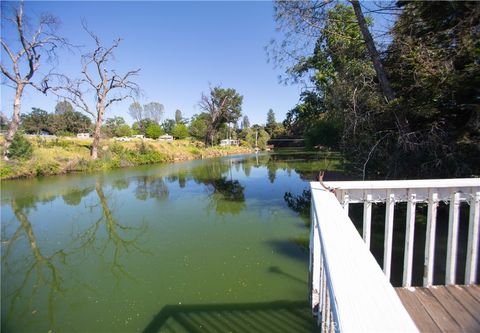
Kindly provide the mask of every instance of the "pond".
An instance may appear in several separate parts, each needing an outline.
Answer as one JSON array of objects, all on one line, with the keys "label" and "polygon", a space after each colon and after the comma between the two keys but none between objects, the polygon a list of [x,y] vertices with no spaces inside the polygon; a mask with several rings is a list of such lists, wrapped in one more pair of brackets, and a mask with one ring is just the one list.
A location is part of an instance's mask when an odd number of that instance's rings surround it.
[{"label": "pond", "polygon": [[[314,154],[271,154],[236,156],[198,161],[123,169],[102,173],[82,174],[3,182],[1,203],[2,297],[1,324],[2,332],[297,332],[312,332],[314,327],[307,301],[308,287],[308,218],[299,214],[293,198],[309,188],[308,182],[322,169],[339,170],[341,161]],[[331,179],[342,179],[342,172],[330,172]]]}]

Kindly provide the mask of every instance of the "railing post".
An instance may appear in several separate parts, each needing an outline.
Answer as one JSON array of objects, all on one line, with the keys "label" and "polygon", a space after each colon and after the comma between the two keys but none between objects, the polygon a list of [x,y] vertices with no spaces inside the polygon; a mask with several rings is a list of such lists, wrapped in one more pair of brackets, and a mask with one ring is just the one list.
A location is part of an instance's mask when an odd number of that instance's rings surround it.
[{"label": "railing post", "polygon": [[449,218],[448,238],[447,247],[446,270],[446,285],[451,285],[455,284],[456,276],[457,249],[458,239],[459,210],[460,203],[459,202],[460,197],[460,193],[453,192],[450,199]]},{"label": "railing post", "polygon": [[343,208],[346,212],[348,216],[349,211],[349,207],[350,197],[348,194],[345,194],[343,198]]},{"label": "railing post", "polygon": [[430,192],[428,203],[427,224],[426,233],[425,252],[424,271],[423,282],[423,286],[427,287],[432,285],[433,281],[434,257],[435,244],[436,222],[438,202],[438,193]]},{"label": "railing post", "polygon": [[407,204],[406,223],[405,243],[404,258],[403,287],[411,287],[412,271],[413,252],[414,240],[415,220],[416,198],[416,193],[410,193]]},{"label": "railing post", "polygon": [[387,199],[386,205],[385,228],[384,254],[383,270],[388,280],[390,280],[391,268],[392,247],[393,237],[393,224],[395,200],[395,195],[392,193],[390,193]]},{"label": "railing post", "polygon": [[370,243],[371,227],[372,205],[372,196],[371,194],[367,194],[365,199],[363,211],[363,238],[365,242],[368,249],[370,249]]},{"label": "railing post", "polygon": [[467,255],[465,277],[465,284],[475,284],[477,281],[477,272],[478,250],[479,235],[480,205],[480,192],[475,192],[477,193],[472,193],[472,198],[470,199],[469,230],[467,248]]}]

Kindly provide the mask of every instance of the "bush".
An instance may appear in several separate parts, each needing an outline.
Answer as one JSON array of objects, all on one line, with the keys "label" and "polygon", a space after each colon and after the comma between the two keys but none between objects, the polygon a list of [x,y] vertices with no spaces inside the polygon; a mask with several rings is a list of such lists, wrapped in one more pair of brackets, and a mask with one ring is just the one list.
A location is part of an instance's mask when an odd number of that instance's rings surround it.
[{"label": "bush", "polygon": [[9,148],[8,155],[9,158],[16,159],[31,159],[33,150],[32,145],[21,133],[17,132],[16,132],[13,138],[13,140]]},{"label": "bush", "polygon": [[120,137],[129,137],[133,135],[133,132],[129,125],[125,124],[121,125],[115,130],[115,136]]},{"label": "bush", "polygon": [[177,124],[172,130],[172,136],[177,139],[185,139],[189,134],[187,126],[184,124]]},{"label": "bush", "polygon": [[157,139],[164,133],[162,128],[158,124],[154,123],[150,124],[149,124],[145,131],[145,136],[148,138]]}]

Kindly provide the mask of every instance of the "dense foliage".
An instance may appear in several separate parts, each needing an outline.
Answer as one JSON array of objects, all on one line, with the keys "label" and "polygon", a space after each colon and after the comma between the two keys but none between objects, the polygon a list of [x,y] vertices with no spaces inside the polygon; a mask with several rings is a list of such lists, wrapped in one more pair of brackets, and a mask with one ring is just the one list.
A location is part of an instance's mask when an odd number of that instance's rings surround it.
[{"label": "dense foliage", "polygon": [[[354,171],[366,177],[377,178],[453,177],[480,174],[480,96],[479,92],[480,82],[479,44],[480,38],[480,7],[478,3],[445,1],[441,2],[397,2],[402,11],[391,31],[392,40],[383,56],[382,61],[395,95],[391,101],[385,98],[363,36],[352,6],[337,4],[326,12],[320,35],[317,40],[314,52],[311,56],[302,58],[289,68],[289,73],[297,77],[308,76],[314,87],[301,94],[302,102],[288,112],[284,125],[291,134],[305,136],[306,142],[312,146],[322,145],[341,150],[350,162]],[[367,25],[373,21],[366,17]]]}]

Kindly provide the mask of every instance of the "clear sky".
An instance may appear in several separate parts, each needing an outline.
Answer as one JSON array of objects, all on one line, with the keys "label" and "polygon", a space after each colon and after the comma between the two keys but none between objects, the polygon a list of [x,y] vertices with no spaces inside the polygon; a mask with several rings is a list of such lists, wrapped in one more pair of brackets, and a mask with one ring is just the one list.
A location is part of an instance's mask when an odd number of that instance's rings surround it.
[{"label": "clear sky", "polygon": [[[137,80],[143,91],[140,103],[157,101],[165,105],[165,118],[173,118],[176,109],[180,109],[186,118],[200,112],[198,105],[202,92],[208,92],[210,86],[220,85],[226,88],[235,88],[243,97],[243,114],[248,116],[251,123],[265,123],[267,111],[271,108],[276,112],[277,121],[283,120],[286,112],[298,103],[300,91],[299,86],[285,86],[279,83],[278,76],[283,74],[281,69],[274,69],[273,64],[268,63],[264,48],[272,38],[278,37],[273,16],[273,4],[268,2],[126,2],[46,2],[25,2],[25,13],[33,18],[43,12],[50,12],[62,20],[59,34],[69,39],[71,43],[84,46],[84,52],[93,50],[92,40],[81,27],[81,20],[85,18],[90,29],[100,37],[106,46],[115,38],[122,37],[123,42],[115,53],[115,60],[109,64],[120,73],[130,69],[142,68]],[[21,112],[29,112],[33,106],[53,112],[57,99],[52,95],[45,96],[36,92],[30,87],[25,90]],[[61,52],[56,70],[71,76],[80,76],[80,53]],[[1,110],[9,116],[12,112],[13,89],[1,85]],[[123,116],[129,123],[133,121],[127,113],[129,102],[117,104],[107,111],[106,117]],[[3,37],[11,41],[13,32],[7,28],[2,30]],[[2,12],[6,13],[6,7],[13,4],[2,1]],[[9,64],[8,59],[3,58],[2,63]],[[42,70],[48,70],[48,64],[44,64]],[[95,102],[90,98],[92,109]]]}]

